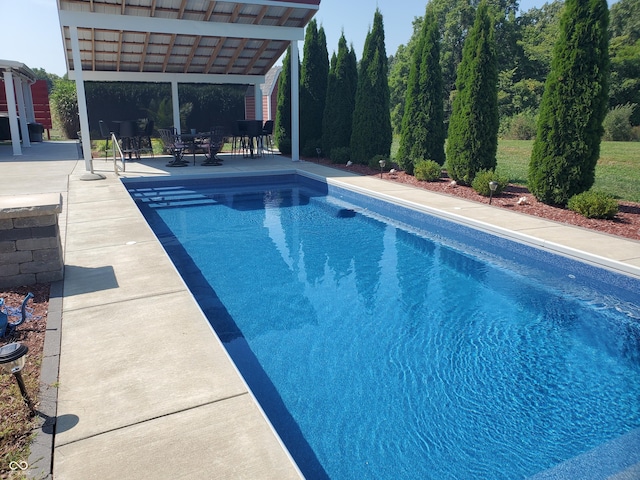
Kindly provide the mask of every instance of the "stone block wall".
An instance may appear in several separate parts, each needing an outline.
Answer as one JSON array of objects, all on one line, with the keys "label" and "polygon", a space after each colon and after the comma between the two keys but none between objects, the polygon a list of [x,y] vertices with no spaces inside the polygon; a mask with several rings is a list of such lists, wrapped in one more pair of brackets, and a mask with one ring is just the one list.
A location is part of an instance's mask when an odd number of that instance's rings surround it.
[{"label": "stone block wall", "polygon": [[44,194],[42,195],[20,195],[0,198],[0,288],[8,288],[17,286],[51,282],[61,280],[64,272],[63,253],[57,215],[61,212],[62,203],[60,194]]}]

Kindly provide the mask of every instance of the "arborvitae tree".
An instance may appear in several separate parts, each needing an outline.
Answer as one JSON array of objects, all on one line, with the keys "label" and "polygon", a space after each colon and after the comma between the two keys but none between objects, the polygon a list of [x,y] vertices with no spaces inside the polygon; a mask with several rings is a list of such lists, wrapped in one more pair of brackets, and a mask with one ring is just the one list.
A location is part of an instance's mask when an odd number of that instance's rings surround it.
[{"label": "arborvitae tree", "polygon": [[[333,142],[334,133],[332,129],[338,106],[335,102],[336,92],[335,88],[336,80],[336,75],[337,57],[334,51],[330,61],[330,65],[327,86],[327,92],[325,104],[325,109],[323,114],[322,139],[321,147],[325,155],[329,155]],[[343,36],[339,39],[342,40]]]},{"label": "arborvitae tree", "polygon": [[448,132],[447,153],[447,170],[450,177],[459,182],[470,184],[478,171],[496,169],[497,136],[499,124],[497,96],[497,84],[498,78],[494,34],[494,23],[490,15],[486,1],[482,0],[478,7],[474,24],[465,41],[462,60],[458,69],[455,95]]},{"label": "arborvitae tree", "polygon": [[316,19],[309,22],[306,30],[303,59],[301,70],[300,99],[300,142],[302,153],[312,148],[315,155],[315,148],[320,146],[322,135],[322,123],[326,96],[329,66],[326,42],[326,36],[322,27],[318,32]]},{"label": "arborvitae tree", "polygon": [[608,95],[608,8],[606,0],[567,0],[561,20],[560,36],[554,49],[551,71],[547,79],[540,109],[537,132],[529,167],[528,188],[543,203],[565,205],[571,197],[588,189],[594,184],[596,163],[599,157],[601,137],[603,133],[602,123],[606,115]]},{"label": "arborvitae tree", "polygon": [[431,8],[427,7],[419,43],[415,50],[409,78],[405,104],[405,111],[402,124],[400,146],[397,158],[400,167],[409,173],[413,174],[414,162],[422,159],[435,161],[441,165],[445,163],[445,156],[444,147],[446,134],[444,122],[444,114],[442,98],[442,77],[439,60],[439,33],[437,20]]},{"label": "arborvitae tree", "polygon": [[359,71],[352,130],[352,134],[350,143],[352,160],[357,163],[366,164],[376,155],[382,155],[389,158],[392,138],[389,104],[388,67],[385,45],[383,19],[381,12],[377,9],[374,15],[373,28],[368,34],[366,39]]},{"label": "arborvitae tree", "polygon": [[343,33],[339,41],[337,57],[334,53],[332,58],[323,122],[323,149],[326,155],[330,155],[331,148],[348,147],[350,142],[352,125],[352,120],[355,101],[355,93],[357,86],[357,64],[353,50],[348,49],[346,40]]},{"label": "arborvitae tree", "polygon": [[290,65],[291,53],[291,49],[289,46],[283,61],[283,67],[279,77],[276,113],[274,132],[275,142],[281,152],[285,154],[290,154],[292,137],[291,126],[291,69]]}]

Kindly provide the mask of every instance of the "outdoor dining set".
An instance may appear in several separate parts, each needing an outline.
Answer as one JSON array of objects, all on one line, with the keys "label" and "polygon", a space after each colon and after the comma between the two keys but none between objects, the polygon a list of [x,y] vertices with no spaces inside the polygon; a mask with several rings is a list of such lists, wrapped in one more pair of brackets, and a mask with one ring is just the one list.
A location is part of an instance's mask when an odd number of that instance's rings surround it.
[{"label": "outdoor dining set", "polygon": [[122,155],[130,160],[140,160],[141,153],[148,152],[153,156],[153,147],[151,139],[156,131],[162,141],[164,150],[174,158],[166,166],[171,167],[179,167],[188,166],[192,161],[195,166],[197,154],[204,154],[203,166],[212,166],[221,165],[222,160],[218,155],[226,143],[231,143],[232,153],[237,153],[250,158],[262,157],[266,154],[273,154],[273,133],[274,121],[268,120],[264,123],[260,120],[237,120],[230,133],[224,126],[216,126],[207,131],[202,132],[192,129],[187,133],[179,133],[175,127],[155,129],[154,120],[144,119],[143,120],[99,121],[101,137],[106,140],[105,155],[109,148],[109,141],[115,140]]}]

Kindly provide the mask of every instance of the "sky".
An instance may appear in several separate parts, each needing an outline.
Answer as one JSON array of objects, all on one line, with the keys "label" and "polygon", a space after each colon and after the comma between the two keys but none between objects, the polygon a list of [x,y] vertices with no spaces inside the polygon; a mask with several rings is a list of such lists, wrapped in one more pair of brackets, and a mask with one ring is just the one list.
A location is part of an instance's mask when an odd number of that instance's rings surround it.
[{"label": "sky", "polygon": [[[61,34],[58,18],[56,0],[0,0],[0,16],[3,21],[0,30],[0,59],[21,62],[33,69],[42,68],[48,72],[63,76],[66,72],[66,67]],[[400,44],[406,44],[411,37],[413,19],[424,14],[427,0],[321,0],[319,11],[314,18],[325,28],[329,56],[336,50],[341,33],[344,31],[347,42],[353,45],[357,58],[361,58],[367,33],[371,27],[376,7],[380,8],[384,23],[387,55],[394,54]],[[541,7],[546,0],[520,0],[520,11],[526,11],[533,7]],[[301,56],[303,46],[301,41],[299,45]]]}]

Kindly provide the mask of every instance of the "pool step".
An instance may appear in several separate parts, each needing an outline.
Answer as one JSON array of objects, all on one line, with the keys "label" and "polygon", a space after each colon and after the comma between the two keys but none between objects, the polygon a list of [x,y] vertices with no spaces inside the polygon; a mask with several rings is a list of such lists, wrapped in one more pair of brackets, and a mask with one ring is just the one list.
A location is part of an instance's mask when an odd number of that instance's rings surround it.
[{"label": "pool step", "polygon": [[599,446],[585,453],[563,462],[552,468],[539,473],[529,478],[528,480],[571,480],[580,479],[601,480],[635,480],[640,479],[640,427],[628,433]]}]

